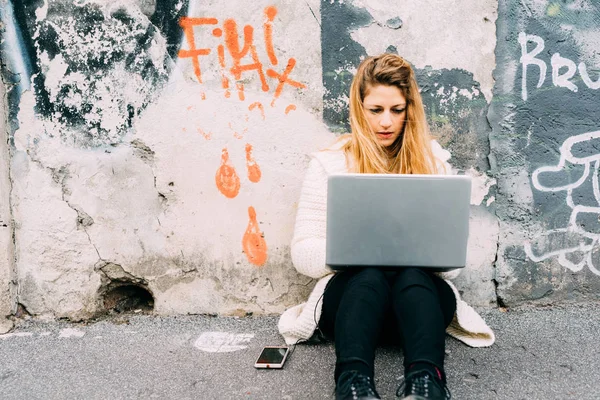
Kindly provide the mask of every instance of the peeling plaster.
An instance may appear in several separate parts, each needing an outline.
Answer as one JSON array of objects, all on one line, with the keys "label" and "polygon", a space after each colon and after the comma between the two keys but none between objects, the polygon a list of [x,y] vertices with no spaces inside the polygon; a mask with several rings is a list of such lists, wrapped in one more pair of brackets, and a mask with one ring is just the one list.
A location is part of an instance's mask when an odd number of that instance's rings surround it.
[{"label": "peeling plaster", "polygon": [[[496,179],[490,177],[475,170],[472,168],[465,172],[468,175],[472,177],[471,205],[481,205],[484,200],[488,194],[491,187],[496,185]],[[486,205],[489,206],[489,203]]]},{"label": "peeling plaster", "polygon": [[[392,0],[384,0],[370,1],[354,0],[349,3],[358,8],[363,8],[371,14],[376,23],[357,28],[351,32],[352,38],[366,49],[367,54],[372,55],[384,52],[390,44],[395,46],[399,54],[407,59],[417,68],[424,68],[430,66],[434,69],[461,69],[472,72],[475,80],[481,84],[481,90],[487,101],[491,101],[494,82],[492,74],[495,66],[495,56],[496,34],[495,21],[497,17],[496,2],[490,1],[470,0],[457,7],[454,3],[443,0],[436,0],[424,2],[404,2],[400,4]],[[385,22],[390,16],[391,9],[403,20],[402,28],[397,30],[388,28]],[[439,35],[439,26],[450,26],[443,35]],[[419,46],[414,43],[427,43],[427,46]],[[444,21],[452,21],[451,25]]]}]

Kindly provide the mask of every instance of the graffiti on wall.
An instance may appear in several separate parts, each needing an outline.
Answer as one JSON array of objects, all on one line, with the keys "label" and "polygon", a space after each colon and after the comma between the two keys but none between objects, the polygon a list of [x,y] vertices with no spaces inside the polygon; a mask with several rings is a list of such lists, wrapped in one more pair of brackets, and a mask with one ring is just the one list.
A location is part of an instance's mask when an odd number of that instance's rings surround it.
[{"label": "graffiti on wall", "polygon": [[[297,63],[295,57],[289,57],[284,63],[280,63],[274,42],[274,25],[278,11],[275,6],[268,6],[263,10],[262,39],[263,52],[267,57],[261,60],[257,48],[258,40],[256,40],[258,29],[249,24],[243,26],[238,20],[231,18],[220,21],[215,17],[195,16],[182,16],[178,22],[183,31],[185,40],[178,54],[179,60],[191,62],[196,82],[201,87],[206,81],[203,64],[210,57],[216,57],[222,93],[226,99],[247,103],[247,113],[235,124],[229,122],[227,128],[235,139],[243,140],[250,127],[250,113],[258,114],[263,121],[266,117],[264,107],[274,107],[285,88],[302,89],[306,88],[305,84],[293,79],[293,71]],[[248,224],[242,239],[242,249],[249,262],[257,266],[263,266],[267,260],[268,246],[257,220],[257,212],[254,206],[248,206]],[[240,176],[231,162],[228,147],[221,149],[220,162],[215,175],[215,183],[219,192],[229,200],[238,196],[242,185]],[[263,174],[253,154],[253,145],[247,142],[245,146],[247,180],[251,183],[259,183]],[[273,97],[269,104],[250,100],[246,94],[247,80],[258,83],[256,89],[264,93],[271,92]],[[199,127],[195,128],[207,140],[211,140],[214,133]],[[283,110],[286,115],[297,108],[294,104],[287,104]],[[203,29],[208,30],[211,43],[204,43],[202,39],[208,36],[201,34]],[[202,90],[199,95],[203,102],[210,96]],[[232,89],[236,92],[238,96],[232,96]],[[286,66],[278,69],[282,64]]]},{"label": "graffiti on wall", "polygon": [[[552,257],[557,257],[560,264],[574,272],[581,271],[586,265],[595,275],[600,275],[600,265],[594,249],[598,248],[600,237],[600,195],[599,171],[600,165],[600,152],[598,148],[600,137],[600,131],[595,131],[569,137],[560,148],[560,160],[556,166],[541,167],[535,170],[532,175],[532,182],[535,189],[544,192],[566,192],[566,202],[571,211],[568,224],[565,228],[553,229],[547,232],[534,243],[529,242],[525,244],[525,252],[536,263]],[[558,185],[545,185],[541,179],[544,175],[556,173],[560,174],[569,169],[573,165],[580,165],[584,168],[580,176],[573,182],[564,182]],[[590,173],[595,206],[577,204],[577,198],[573,196],[573,192],[589,181]],[[589,224],[590,219],[596,223]]]},{"label": "graffiti on wall", "polygon": [[593,58],[586,53],[579,38],[587,36],[579,33],[587,31],[586,19],[582,19],[582,26],[566,29],[567,23],[573,21],[570,16],[578,10],[576,4],[547,8],[545,15],[540,15],[538,20],[530,20],[530,26],[535,26],[538,30],[534,35],[530,29],[518,33],[516,40],[519,53],[519,69],[515,81],[522,104],[517,105],[514,119],[519,135],[515,136],[516,149],[528,159],[532,168],[530,173],[534,202],[534,212],[544,224],[545,230],[524,244],[523,248],[527,258],[535,263],[553,259],[570,271],[578,272],[586,268],[594,274],[600,275],[600,188],[598,173],[600,165],[600,131],[596,130],[600,124],[591,104],[597,104],[600,86],[600,75],[594,67]]},{"label": "graffiti on wall", "polygon": [[[234,141],[244,141],[245,173],[237,171],[230,159],[231,150],[228,145],[218,147],[215,159],[214,187],[226,199],[236,198],[245,185],[260,184],[264,173],[255,151],[257,144],[247,140],[257,118],[264,122],[270,109],[285,116],[297,110],[294,102],[287,100],[286,91],[302,91],[307,85],[294,75],[299,65],[296,57],[284,56],[278,41],[278,8],[271,5],[244,17],[215,18],[210,15],[190,15],[190,1],[172,2],[160,0],[147,10],[127,5],[74,4],[59,0],[40,6],[39,2],[8,0],[7,7],[0,11],[8,33],[2,45],[2,55],[10,62],[3,72],[7,81],[17,80],[11,92],[13,97],[28,89],[31,82],[35,90],[36,116],[43,120],[49,135],[60,134],[66,145],[94,149],[121,144],[126,136],[135,132],[134,122],[170,82],[178,65],[192,70],[195,81],[190,83],[199,87],[199,102],[187,106],[187,114],[202,114],[202,101],[210,102],[216,92],[209,87],[211,76],[219,76],[220,97],[232,103],[235,114],[225,126],[208,128],[200,124],[182,126],[181,131],[200,134],[207,142],[215,139],[216,135],[230,134]],[[261,211],[254,205],[248,205],[241,244],[241,249],[251,264],[261,266],[267,262],[267,244],[259,225]],[[16,121],[19,104],[18,96],[11,99],[11,121]],[[165,41],[166,51],[156,45]],[[251,19],[260,23],[247,23]]]},{"label": "graffiti on wall", "polygon": [[[590,76],[585,62],[580,62],[578,65],[570,59],[562,56],[557,52],[554,52],[550,59],[552,82],[553,86],[566,88],[574,92],[578,91],[579,87],[575,81],[582,80],[584,85],[591,89],[600,89],[600,76],[595,82]],[[522,31],[517,38],[521,46],[521,55],[520,62],[522,65],[521,90],[522,98],[525,102],[528,98],[527,85],[527,74],[529,66],[537,66],[539,75],[536,88],[541,88],[545,81],[548,68],[547,62],[542,59],[540,54],[544,50],[545,46],[544,39],[536,35],[529,35]],[[529,43],[534,43],[535,47],[529,51]],[[577,80],[576,72],[580,76]]]},{"label": "graffiti on wall", "polygon": [[[275,85],[274,96],[270,106],[274,106],[275,102],[280,96],[286,85],[299,89],[306,88],[306,85],[291,78],[291,74],[296,65],[296,59],[292,57],[289,58],[283,71],[279,72],[274,68],[280,64],[274,48],[273,37],[273,23],[277,14],[277,8],[273,6],[265,7],[264,14],[263,33],[264,45],[268,60],[272,68],[266,68],[257,51],[255,40],[255,28],[251,25],[245,25],[242,31],[243,43],[240,43],[239,23],[234,19],[225,19],[221,26],[218,19],[210,17],[182,17],[179,22],[184,32],[187,49],[183,48],[179,52],[179,58],[183,59],[190,58],[193,65],[194,73],[199,83],[203,83],[201,63],[201,58],[216,53],[221,70],[221,82],[225,97],[231,97],[230,85],[234,79],[238,97],[241,101],[245,101],[243,75],[249,72],[258,75],[262,92],[267,92]],[[217,44],[216,48],[204,47],[198,43],[195,29],[213,27],[211,33],[213,37],[222,39],[224,43]],[[275,80],[275,84],[268,85],[267,76]],[[227,60],[231,60],[231,65],[227,65]]]}]

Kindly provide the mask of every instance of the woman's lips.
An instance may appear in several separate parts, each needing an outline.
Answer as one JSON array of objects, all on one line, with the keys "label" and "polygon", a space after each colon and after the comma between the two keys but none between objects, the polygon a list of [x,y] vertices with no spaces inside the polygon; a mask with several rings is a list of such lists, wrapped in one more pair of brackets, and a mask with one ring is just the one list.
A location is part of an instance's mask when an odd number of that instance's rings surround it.
[{"label": "woman's lips", "polygon": [[386,139],[391,137],[393,133],[391,132],[378,132],[377,135],[381,138]]}]

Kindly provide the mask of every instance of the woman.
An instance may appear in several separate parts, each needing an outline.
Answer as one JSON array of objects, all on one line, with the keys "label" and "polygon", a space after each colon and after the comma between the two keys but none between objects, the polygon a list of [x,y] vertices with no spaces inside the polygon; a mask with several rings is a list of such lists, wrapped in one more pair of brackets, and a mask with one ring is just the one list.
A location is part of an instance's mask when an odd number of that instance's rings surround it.
[{"label": "woman", "polygon": [[284,312],[279,321],[279,330],[289,345],[311,338],[317,329],[326,337],[335,340],[336,358],[335,378],[337,399],[379,399],[374,384],[374,358],[376,345],[383,342],[402,344],[405,382],[396,394],[406,399],[450,399],[444,368],[445,332],[474,347],[489,346],[494,342],[494,334],[479,315],[461,299],[457,290],[447,279],[458,275],[458,271],[434,274],[417,268],[405,268],[397,272],[385,272],[381,269],[371,268],[334,273],[325,263],[327,175],[351,172],[366,173],[431,174],[449,172],[450,168],[443,163],[444,151],[430,136],[422,102],[412,68],[405,60],[395,54],[385,54],[375,57],[369,57],[360,64],[350,89],[350,114],[351,134],[343,136],[331,147],[312,155],[302,189],[291,248],[292,261],[298,272],[319,279],[307,301]]}]

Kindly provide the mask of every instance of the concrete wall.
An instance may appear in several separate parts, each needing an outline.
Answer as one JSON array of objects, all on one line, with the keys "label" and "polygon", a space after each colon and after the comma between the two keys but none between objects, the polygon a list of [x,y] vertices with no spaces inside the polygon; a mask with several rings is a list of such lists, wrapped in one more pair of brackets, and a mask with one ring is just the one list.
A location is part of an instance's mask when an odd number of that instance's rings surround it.
[{"label": "concrete wall", "polygon": [[5,84],[0,80],[0,133],[2,138],[0,141],[0,334],[6,332],[12,328],[12,322],[5,317],[12,315],[16,309],[16,301],[14,280],[16,280],[14,259],[13,224],[11,212],[10,202],[9,157],[8,133],[9,129],[7,125],[7,102]]},{"label": "concrete wall", "polygon": [[598,42],[600,38],[600,5],[593,1],[574,1],[562,2],[530,1],[526,2],[503,0],[499,5],[498,41],[497,48],[496,86],[489,116],[493,128],[491,157],[493,170],[498,182],[496,211],[502,226],[497,264],[498,297],[509,303],[597,300],[600,292],[600,261],[598,257],[600,226],[600,199],[598,179],[598,144],[600,117],[597,111],[600,97]]},{"label": "concrete wall", "polygon": [[[385,51],[401,54],[415,65],[432,130],[449,155],[453,168],[474,177],[468,266],[456,283],[467,301],[476,306],[491,306],[499,301],[511,305],[537,299],[588,299],[600,282],[591,270],[562,262],[565,247],[554,239],[555,232],[567,232],[563,244],[573,239],[563,215],[570,215],[567,191],[544,190],[580,179],[552,168],[560,163],[560,146],[568,137],[594,130],[592,107],[597,91],[578,81],[578,93],[564,87],[565,78],[552,78],[549,58],[545,87],[535,88],[536,61],[528,61],[527,100],[522,97],[520,32],[542,38],[566,59],[586,63],[590,77],[599,63],[593,59],[594,17],[559,34],[547,17],[597,7],[582,1],[559,7],[539,0],[520,8],[508,1],[360,1],[210,1],[94,0],[75,2],[65,0],[21,1],[0,0],[3,22],[3,80],[10,84],[6,111],[10,141],[11,209],[15,224],[17,300],[30,314],[80,319],[104,309],[103,296],[118,285],[129,283],[145,287],[153,294],[156,313],[276,313],[304,299],[314,282],[295,273],[290,261],[289,246],[302,177],[310,153],[325,146],[347,128],[347,90],[356,67],[363,57]],[[595,235],[578,234],[581,252],[594,253]],[[587,158],[570,169],[595,176]],[[580,111],[576,116],[560,108],[574,99],[580,99],[570,109]],[[585,121],[587,127],[572,131],[570,122]],[[595,185],[585,196],[595,201]],[[548,109],[555,112],[543,124]],[[549,171],[558,178],[545,178]]]}]

